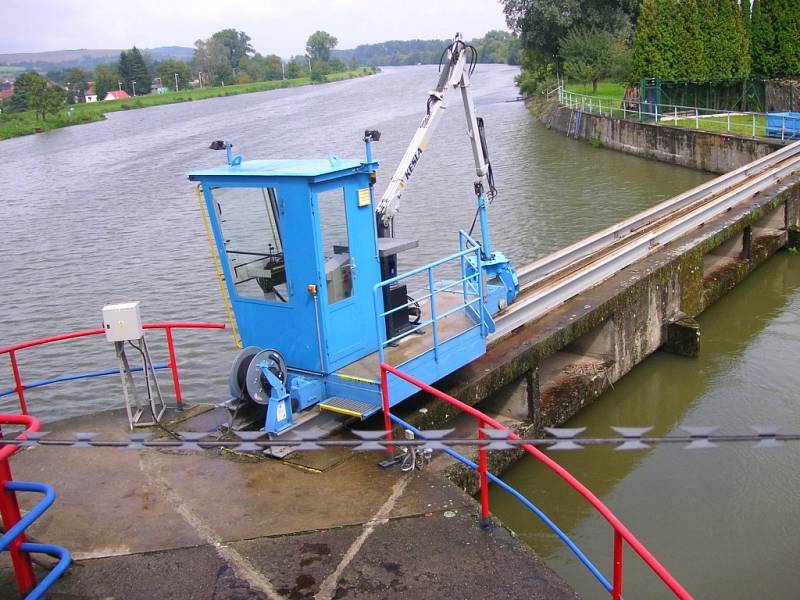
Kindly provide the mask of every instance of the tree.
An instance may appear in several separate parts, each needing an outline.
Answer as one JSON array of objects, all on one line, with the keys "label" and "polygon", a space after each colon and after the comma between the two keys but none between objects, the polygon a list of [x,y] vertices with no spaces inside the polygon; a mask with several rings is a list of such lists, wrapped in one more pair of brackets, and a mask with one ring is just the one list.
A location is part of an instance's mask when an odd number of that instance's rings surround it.
[{"label": "tree", "polygon": [[95,89],[98,100],[103,100],[108,92],[114,90],[118,89],[119,82],[121,81],[121,76],[116,67],[112,64],[101,64],[96,67],[94,76],[95,80]]},{"label": "tree", "polygon": [[607,77],[610,73],[613,65],[616,40],[610,33],[593,28],[579,27],[571,30],[560,42],[561,56],[564,62],[564,71],[568,78],[586,83],[591,81],[594,94],[597,90],[597,84],[600,79]]},{"label": "tree", "polygon": [[326,32],[318,30],[307,39],[306,50],[311,60],[312,64],[318,61],[323,62],[327,62],[330,58],[330,52],[338,43],[337,38]]},{"label": "tree", "polygon": [[704,27],[708,24],[703,22],[697,0],[682,0],[678,7],[678,42],[676,46],[676,54],[675,75],[680,78],[698,82],[709,80],[710,72],[704,37]]},{"label": "tree", "polygon": [[174,59],[165,59],[155,64],[155,76],[161,80],[162,86],[175,87],[176,75],[177,77],[177,88],[175,91],[186,89],[192,79],[191,70],[188,64],[182,60]]},{"label": "tree", "polygon": [[294,61],[289,61],[285,66],[285,75],[287,79],[295,79],[301,77],[303,73],[301,67],[298,63]]},{"label": "tree", "polygon": [[150,92],[152,81],[152,77],[140,51],[134,46],[130,51],[121,51],[118,66],[119,73],[123,82],[124,89],[131,95],[144,95]]},{"label": "tree", "polygon": [[793,0],[754,0],[751,24],[751,34],[753,70],[758,74],[770,77],[800,75],[800,6]]},{"label": "tree", "polygon": [[264,56],[257,52],[253,57],[246,56],[240,59],[238,67],[239,73],[239,81],[243,83],[242,76],[247,75],[248,81],[258,81],[279,80],[283,77],[282,66],[282,59],[275,54]]},{"label": "tree", "polygon": [[673,68],[674,60],[670,53],[674,47],[675,40],[666,26],[668,11],[665,10],[665,0],[643,0],[638,19],[632,58],[631,77],[635,81],[645,78],[655,77],[662,78],[674,78]]},{"label": "tree", "polygon": [[28,110],[29,106],[29,99],[34,87],[38,86],[40,81],[45,82],[46,80],[42,75],[34,71],[29,71],[18,76],[14,82],[14,91],[8,102],[8,112],[19,112]]},{"label": "tree", "polygon": [[623,34],[635,25],[639,10],[639,0],[501,0],[509,29],[518,33],[523,47],[540,60],[554,62],[560,50],[560,41],[569,30],[579,27],[592,27],[615,34]]},{"label": "tree", "polygon": [[63,86],[66,86],[68,92],[67,99],[68,103],[74,103],[81,100],[89,87],[89,80],[91,76],[87,71],[77,67],[73,67],[64,72],[62,79]]},{"label": "tree", "polygon": [[241,59],[254,52],[254,48],[250,44],[251,38],[244,32],[232,28],[228,28],[217,32],[212,35],[209,41],[213,40],[225,47],[229,66],[231,69],[238,68]]},{"label": "tree", "polygon": [[234,78],[232,68],[229,62],[229,51],[227,47],[218,40],[211,38],[207,40],[197,40],[195,43],[195,50],[193,56],[193,64],[194,68],[203,73],[203,79],[210,82],[213,85],[219,85],[225,81],[233,82]]},{"label": "tree", "polygon": [[64,91],[56,85],[50,85],[45,77],[36,72],[28,72],[17,78],[15,82],[15,91],[12,97],[12,106],[19,109],[19,103],[24,100],[25,104],[22,110],[33,110],[37,119],[46,120],[47,114],[56,114],[63,104],[65,99]]}]

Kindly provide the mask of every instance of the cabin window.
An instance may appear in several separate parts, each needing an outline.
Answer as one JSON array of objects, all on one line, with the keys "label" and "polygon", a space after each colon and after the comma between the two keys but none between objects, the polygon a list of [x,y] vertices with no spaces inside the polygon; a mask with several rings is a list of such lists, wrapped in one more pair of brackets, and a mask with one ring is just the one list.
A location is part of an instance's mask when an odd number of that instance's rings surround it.
[{"label": "cabin window", "polygon": [[224,246],[233,278],[235,291],[239,296],[283,303],[287,302],[289,297],[282,240],[279,203],[275,188],[220,188],[213,191],[214,199],[224,240]]},{"label": "cabin window", "polygon": [[353,284],[352,280],[355,268],[350,253],[350,245],[347,227],[347,217],[344,191],[343,187],[316,194],[319,209],[324,270],[328,300],[329,305],[353,296]]}]

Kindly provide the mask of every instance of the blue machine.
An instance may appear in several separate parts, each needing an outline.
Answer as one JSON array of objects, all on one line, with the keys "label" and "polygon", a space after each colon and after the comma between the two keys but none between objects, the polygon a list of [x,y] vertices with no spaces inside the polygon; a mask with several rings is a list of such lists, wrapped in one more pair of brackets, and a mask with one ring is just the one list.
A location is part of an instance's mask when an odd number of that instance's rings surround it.
[{"label": "blue machine", "polygon": [[[189,173],[202,192],[226,286],[244,348],[231,372],[231,394],[241,402],[265,406],[264,428],[276,435],[319,413],[313,407],[363,419],[381,409],[380,362],[387,362],[430,384],[485,353],[487,334],[495,329],[491,316],[513,300],[517,292],[517,277],[502,253],[489,251],[488,224],[482,182],[490,171],[482,128],[473,138],[483,145],[475,153],[479,176],[475,186],[482,234],[482,245],[463,232],[454,237],[454,254],[403,274],[397,274],[397,254],[417,245],[417,241],[393,238],[391,223],[401,188],[393,179],[379,204],[372,193],[378,164],[372,157],[372,143],[380,138],[378,131],[365,132],[366,157],[362,160],[344,160],[334,156],[321,160],[242,160],[227,141],[212,142],[212,149],[227,150],[226,166]],[[440,88],[462,87],[467,106],[468,90],[464,92],[466,48],[459,36],[449,50],[450,74],[440,80]],[[393,405],[416,392],[410,384],[394,378],[389,385]],[[427,144],[426,131],[414,140],[416,162]],[[398,170],[407,181],[413,170],[402,166]],[[387,220],[387,206],[394,209]]]},{"label": "blue machine", "polygon": [[796,139],[800,139],[800,112],[767,112],[767,118],[766,131],[768,136],[791,140]]}]

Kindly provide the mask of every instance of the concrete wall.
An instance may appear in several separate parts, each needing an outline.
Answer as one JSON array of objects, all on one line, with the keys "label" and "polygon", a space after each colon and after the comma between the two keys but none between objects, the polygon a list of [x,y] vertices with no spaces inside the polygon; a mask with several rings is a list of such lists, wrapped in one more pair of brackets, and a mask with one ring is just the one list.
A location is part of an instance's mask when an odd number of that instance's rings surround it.
[{"label": "concrete wall", "polygon": [[553,130],[584,141],[597,141],[605,147],[644,157],[716,173],[725,173],[749,163],[774,151],[784,144],[780,141],[742,137],[626,120],[577,111],[551,102],[541,110],[539,117],[544,124]]}]

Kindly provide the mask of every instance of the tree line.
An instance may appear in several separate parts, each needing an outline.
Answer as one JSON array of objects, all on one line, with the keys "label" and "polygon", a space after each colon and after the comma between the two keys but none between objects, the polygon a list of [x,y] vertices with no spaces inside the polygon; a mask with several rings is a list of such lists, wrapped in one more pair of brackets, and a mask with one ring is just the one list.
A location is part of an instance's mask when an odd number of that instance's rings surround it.
[{"label": "tree line", "polygon": [[752,0],[719,0],[501,0],[508,25],[519,34],[523,50],[523,72],[519,81],[522,90],[531,93],[559,77],[596,84],[599,79],[612,78],[621,83],[634,83],[643,78],[679,79],[699,82],[756,75],[768,77],[800,75],[800,2],[793,0]]},{"label": "tree line", "polygon": [[[354,61],[359,64],[373,66],[386,66],[428,64],[438,64],[442,55],[442,51],[453,41],[436,39],[428,40],[415,39],[404,41],[395,40],[381,43],[360,45],[350,50],[336,50],[333,55],[343,61]],[[520,64],[521,45],[519,37],[515,34],[504,31],[492,30],[482,37],[473,39],[468,42],[478,50],[478,62],[485,63]]]},{"label": "tree line", "polygon": [[142,96],[166,88],[182,90],[195,85],[202,87],[256,82],[308,76],[314,81],[324,81],[327,74],[346,70],[349,66],[329,56],[339,40],[325,31],[314,32],[307,40],[306,55],[295,57],[285,66],[282,58],[274,54],[262,55],[252,47],[250,37],[244,32],[229,28],[217,32],[208,38],[196,42],[191,61],[169,58],[157,62],[135,47],[121,52],[117,61],[99,64],[93,71],[76,66],[62,71],[50,71],[45,76],[35,71],[23,72],[14,83],[14,93],[2,106],[8,113],[35,109],[37,118],[57,112],[62,105],[81,102],[92,85],[98,99],[103,100],[110,91],[121,90],[132,96]]}]

